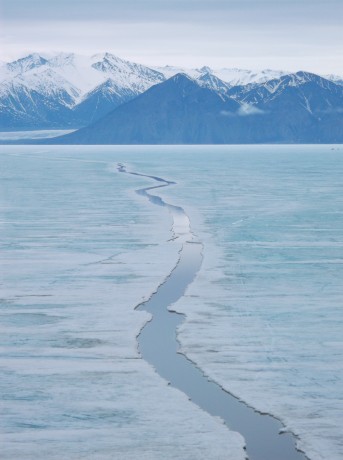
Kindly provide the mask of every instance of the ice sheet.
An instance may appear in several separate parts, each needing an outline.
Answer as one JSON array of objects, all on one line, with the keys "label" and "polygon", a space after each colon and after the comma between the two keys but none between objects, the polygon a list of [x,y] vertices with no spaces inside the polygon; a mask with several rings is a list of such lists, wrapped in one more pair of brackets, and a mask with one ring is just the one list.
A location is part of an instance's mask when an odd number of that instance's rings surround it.
[{"label": "ice sheet", "polygon": [[[298,444],[312,460],[340,460],[343,456],[343,342],[342,337],[343,315],[343,185],[343,149],[339,146],[283,146],[235,147],[180,148],[171,160],[165,157],[163,166],[178,186],[163,192],[165,198],[180,202],[191,217],[194,231],[205,244],[204,263],[197,279],[188,289],[188,296],[175,305],[176,310],[187,314],[187,320],[181,328],[179,337],[184,352],[222,386],[262,412],[268,412],[282,419],[287,427],[300,437]],[[153,173],[161,175],[160,165],[156,163]],[[145,167],[151,172],[152,162]]]},{"label": "ice sheet", "polygon": [[[84,445],[84,459],[92,449],[102,458],[111,458],[110,451],[127,452],[127,458],[241,458],[240,440],[174,392],[176,396],[165,400],[167,386],[140,360],[137,360],[135,336],[145,319],[142,312],[132,312],[132,305],[148,295],[174,263],[177,243],[165,244],[170,223],[159,221],[160,211],[134,195],[131,189],[146,186],[146,180],[114,176],[111,169],[117,160],[131,169],[178,182],[160,193],[168,201],[183,207],[191,218],[192,228],[205,245],[203,269],[183,300],[174,307],[188,316],[179,336],[184,352],[222,386],[263,412],[270,412],[300,437],[299,443],[311,460],[340,460],[343,455],[343,172],[342,146],[66,147],[62,156],[59,147],[49,148],[48,156],[55,156],[55,162],[29,162],[19,156],[16,165],[11,157],[12,174],[2,154],[2,214],[7,206],[6,220],[14,222],[4,243],[9,267],[3,297],[13,303],[1,308],[5,319],[12,326],[10,339],[3,338],[8,379],[4,382],[10,395],[4,407],[13,418],[12,435],[7,428],[8,459],[17,448],[28,447],[32,453],[38,445],[50,449],[68,449],[69,458],[77,458],[77,448]],[[24,176],[34,177],[37,168],[45,167],[37,176],[43,183],[41,195],[37,192],[32,201],[36,205],[26,214],[27,202],[14,208],[31,189]],[[133,417],[118,416],[115,430],[96,415],[115,401],[116,410],[128,411]],[[57,184],[52,194],[57,201],[44,225],[37,209],[50,212],[51,195],[44,202],[49,175],[61,181],[62,171],[66,182]],[[32,413],[38,413],[36,428],[18,427],[18,420],[31,420]],[[15,298],[13,294],[51,294],[53,298]],[[119,223],[111,220],[108,208],[113,206],[121,217]],[[52,229],[51,222],[62,203],[65,208]],[[49,429],[39,428],[39,421],[56,420]],[[77,157],[79,164],[69,163],[57,157]],[[17,181],[10,195],[7,193],[10,181]],[[19,152],[18,147],[7,147],[2,151]],[[62,371],[54,375],[53,371],[59,362]],[[74,197],[81,205],[75,214]],[[41,398],[39,404],[29,401],[31,397]],[[35,148],[19,147],[26,154]],[[71,217],[78,223],[67,227]],[[18,213],[26,219],[18,224]],[[112,299],[124,299],[114,306]],[[94,314],[94,303],[98,305],[98,314]],[[3,422],[9,426],[9,414]]]},{"label": "ice sheet", "polygon": [[199,409],[180,392],[171,388],[138,356],[136,336],[148,317],[146,313],[134,310],[135,306],[150,294],[162,281],[178,260],[179,243],[171,241],[171,221],[163,209],[153,206],[134,193],[133,189],[147,185],[148,179],[128,177],[116,172],[115,163],[129,158],[125,149],[75,147],[71,148],[3,147],[1,155],[1,223],[0,365],[2,377],[0,385],[1,405],[1,458],[6,459],[69,459],[206,459],[211,458],[239,460],[244,458],[243,440],[238,434],[230,432],[222,423]]}]

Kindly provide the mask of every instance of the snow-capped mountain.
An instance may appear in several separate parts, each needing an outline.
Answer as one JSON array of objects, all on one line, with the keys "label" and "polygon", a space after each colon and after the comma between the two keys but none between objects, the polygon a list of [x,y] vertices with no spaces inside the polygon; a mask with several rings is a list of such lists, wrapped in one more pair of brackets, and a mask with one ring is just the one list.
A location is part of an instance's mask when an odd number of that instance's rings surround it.
[{"label": "snow-capped mountain", "polygon": [[118,87],[129,88],[138,93],[145,91],[153,85],[161,82],[165,80],[164,75],[156,70],[151,69],[145,66],[127,61],[121,59],[108,53],[101,55],[96,55],[91,58],[97,62],[92,63],[92,68],[105,74],[110,75]]},{"label": "snow-capped mountain", "polygon": [[31,88],[30,89],[18,79],[13,82],[2,82],[0,93],[0,125],[2,129],[11,129],[23,126],[26,127],[49,127],[53,126],[60,127],[71,125],[71,111],[68,106],[71,102],[69,94],[61,88],[52,94],[48,95],[44,92],[39,92]]},{"label": "snow-capped mountain", "polygon": [[313,114],[319,111],[328,111],[335,107],[339,106],[343,108],[343,89],[340,85],[312,73],[300,71],[296,73],[283,76],[258,85],[254,84],[232,88],[228,93],[232,97],[239,102],[256,106],[260,108],[264,108],[274,104],[281,104],[281,100],[285,104],[294,109],[298,105],[303,107],[309,112]]},{"label": "snow-capped mountain", "polygon": [[328,74],[330,75],[324,75],[324,79],[325,78],[329,80],[334,82],[335,83],[343,86],[343,76],[341,76],[333,74]]},{"label": "snow-capped mountain", "polygon": [[146,91],[129,102],[120,106],[103,118],[91,125],[62,138],[51,141],[51,143],[73,143],[109,144],[113,143],[124,144],[156,144],[163,143],[167,144],[184,143],[214,143],[217,134],[220,141],[222,128],[220,120],[224,119],[222,113],[226,114],[227,119],[239,110],[240,104],[234,100],[202,85],[195,79],[191,78],[185,74],[180,73]]},{"label": "snow-capped mountain", "polygon": [[[0,93],[0,102],[1,112],[0,129],[24,129],[81,126],[97,119],[120,104],[145,91],[153,85],[165,80],[164,75],[156,70],[138,64],[123,60],[108,53],[99,54],[88,57],[65,53],[61,53],[49,56],[44,56],[33,54],[13,62],[1,66]],[[32,105],[27,105],[27,97],[30,92],[34,93],[35,109],[32,113]],[[51,118],[48,110],[49,104],[54,109]],[[61,106],[61,117],[58,117],[57,105]],[[38,113],[38,106],[44,107],[43,113]],[[37,104],[40,94],[42,104]]]},{"label": "snow-capped mountain", "polygon": [[218,78],[230,86],[246,85],[253,83],[262,83],[274,78],[278,78],[289,73],[286,71],[266,69],[259,71],[250,70],[234,68],[228,68],[212,69],[206,66],[194,69],[168,66],[156,68],[167,78],[169,78],[179,73],[184,73],[193,78],[197,79],[205,74],[209,74]]},{"label": "snow-capped mountain", "polygon": [[9,63],[7,65],[7,69],[10,74],[15,75],[19,75],[29,71],[33,69],[36,69],[48,63],[48,61],[37,53],[35,53],[28,56]]},{"label": "snow-capped mountain", "polygon": [[275,78],[279,78],[283,75],[290,73],[286,71],[266,69],[258,71],[254,70],[239,69],[235,68],[231,69],[227,68],[224,68],[213,71],[215,75],[226,82],[230,83],[231,86],[244,85],[255,83],[263,83],[267,81]]},{"label": "snow-capped mountain", "polygon": [[[151,87],[181,73],[186,75],[203,87],[214,91],[223,97],[229,96],[240,103],[257,106],[271,101],[287,88],[296,87],[313,79],[313,74],[300,73],[292,74],[282,71],[268,70],[256,71],[233,68],[212,69],[206,66],[199,68],[191,69],[168,66],[164,67],[152,68],[121,59],[109,53],[103,53],[90,56],[83,56],[72,53],[34,54],[25,57],[9,63],[0,63],[0,130],[31,129],[78,128],[94,122],[124,103],[147,91]],[[343,78],[331,74],[329,80],[342,88]],[[307,103],[303,97],[303,103],[311,109],[312,97],[307,96]]]},{"label": "snow-capped mountain", "polygon": [[225,95],[231,87],[230,85],[217,77],[215,75],[208,72],[204,72],[206,73],[201,74],[196,80],[201,86],[206,87],[215,91],[220,94],[221,94]]},{"label": "snow-capped mountain", "polygon": [[84,126],[99,119],[104,116],[117,107],[122,104],[137,96],[138,92],[131,88],[127,88],[120,86],[112,79],[110,78],[103,83],[102,83],[92,90],[84,95],[82,99],[74,108],[74,112],[76,119],[80,121]]},{"label": "snow-capped mountain", "polygon": [[[183,67],[174,66],[166,65],[168,66],[159,67],[155,67],[156,70],[164,75],[165,78],[168,79],[178,74],[182,73],[187,75],[195,79],[202,75],[201,74],[206,72],[205,68],[203,68],[203,71],[200,69],[183,68]],[[211,70],[212,69],[206,68],[207,69]]]},{"label": "snow-capped mountain", "polygon": [[[60,138],[50,140],[46,143],[97,144],[219,144],[242,143],[343,143],[343,87],[316,75],[304,72],[298,72],[262,83],[230,88],[224,94],[221,87],[214,89],[207,86],[199,79],[191,78],[185,74],[178,74],[146,91],[129,102],[120,106],[103,118],[85,128]],[[211,76],[208,80],[213,83]]]}]

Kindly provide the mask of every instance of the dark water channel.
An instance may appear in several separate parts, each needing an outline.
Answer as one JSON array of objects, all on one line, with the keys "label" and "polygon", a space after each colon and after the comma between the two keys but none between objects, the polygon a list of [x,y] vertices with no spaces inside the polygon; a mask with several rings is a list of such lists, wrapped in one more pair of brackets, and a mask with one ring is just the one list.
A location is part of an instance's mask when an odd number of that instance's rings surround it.
[{"label": "dark water channel", "polygon": [[157,181],[159,185],[138,190],[137,193],[144,196],[154,204],[167,208],[173,217],[173,234],[182,244],[179,261],[177,265],[148,301],[141,304],[136,308],[149,312],[152,316],[152,320],[145,325],[138,338],[139,350],[143,358],[153,366],[159,374],[173,386],[184,392],[193,402],[211,415],[221,417],[229,428],[240,433],[245,438],[247,455],[250,460],[307,460],[306,456],[295,448],[296,438],[290,433],[279,434],[284,427],[281,422],[272,416],[259,413],[223,389],[219,385],[212,381],[192,362],[184,355],[178,352],[179,348],[176,332],[178,327],[184,320],[184,316],[171,311],[175,302],[183,296],[187,288],[194,279],[201,266],[203,245],[196,238],[191,231],[189,218],[181,207],[174,206],[164,202],[161,198],[150,193],[154,190],[174,184],[158,177],[126,171],[125,166],[119,164],[117,169],[121,172],[146,177]]}]

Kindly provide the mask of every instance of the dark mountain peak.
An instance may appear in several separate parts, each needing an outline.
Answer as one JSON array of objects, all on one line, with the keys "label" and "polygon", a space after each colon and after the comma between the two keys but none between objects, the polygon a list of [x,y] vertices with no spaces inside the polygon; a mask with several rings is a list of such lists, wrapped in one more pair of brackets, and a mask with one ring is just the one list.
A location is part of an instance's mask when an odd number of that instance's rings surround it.
[{"label": "dark mountain peak", "polygon": [[85,100],[91,96],[97,94],[105,92],[110,90],[116,88],[115,82],[110,78],[108,78],[108,79],[101,83],[93,89],[87,93],[86,94],[83,98],[83,100]]},{"label": "dark mountain peak", "polygon": [[142,144],[171,143],[223,143],[225,138],[227,124],[234,130],[233,120],[238,119],[240,106],[237,102],[211,89],[202,86],[195,80],[183,73],[179,73],[167,80],[150,88],[150,89],[112,111],[103,118],[81,130],[61,138],[61,143],[81,143],[85,142],[96,143]]},{"label": "dark mountain peak", "polygon": [[186,74],[184,73],[179,73],[164,81],[158,85],[153,86],[150,90],[155,89],[159,91],[163,91],[168,90],[174,93],[175,95],[181,92],[184,94],[188,94],[192,92],[197,91],[201,89],[201,87],[198,82]]},{"label": "dark mountain peak", "polygon": [[[108,78],[86,94],[82,99],[78,106],[91,101],[96,98],[95,106],[101,104],[101,99],[106,105],[106,110],[107,112],[111,111],[111,106],[107,107],[107,101],[115,98],[112,109],[114,110],[120,103],[121,98],[123,103],[130,99],[136,95],[131,89],[127,88],[121,88],[112,78]],[[91,108],[94,112],[95,107]],[[104,113],[101,114],[104,115]]]},{"label": "dark mountain peak", "polygon": [[177,73],[177,74],[171,77],[168,81],[178,84],[183,84],[188,83],[186,84],[192,83],[196,85],[197,84],[195,80],[185,73]]},{"label": "dark mountain peak", "polygon": [[[213,105],[225,103],[230,103],[234,110],[239,108],[237,103],[227,96],[228,85],[212,74],[204,75],[202,79],[200,77],[195,80],[188,75],[183,73],[178,73],[164,82],[154,86],[146,93],[156,94],[160,94],[160,97],[165,97],[168,93],[171,100],[176,100],[176,98],[186,99],[190,102],[191,101],[207,105]],[[143,93],[140,97],[144,97]]]},{"label": "dark mountain peak", "polygon": [[147,92],[138,96],[137,100],[148,102],[154,105],[157,99],[169,100],[173,105],[178,101],[187,104],[197,104],[202,107],[212,107],[225,105],[224,110],[232,110],[234,111],[239,109],[239,104],[232,99],[226,96],[226,92],[228,88],[225,83],[213,75],[213,82],[211,79],[212,75],[208,78],[212,81],[201,81],[193,79],[189,75],[182,73],[178,73],[167,80],[150,88]]}]

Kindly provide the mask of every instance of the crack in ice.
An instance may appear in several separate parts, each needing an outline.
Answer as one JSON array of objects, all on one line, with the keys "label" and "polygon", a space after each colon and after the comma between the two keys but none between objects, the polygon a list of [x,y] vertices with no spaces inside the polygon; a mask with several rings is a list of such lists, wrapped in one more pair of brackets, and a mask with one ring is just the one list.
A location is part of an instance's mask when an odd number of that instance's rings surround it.
[{"label": "crack in ice", "polygon": [[177,330],[183,321],[185,315],[172,310],[171,306],[184,296],[187,288],[192,282],[200,269],[203,256],[203,245],[192,232],[189,218],[182,207],[167,204],[161,197],[148,193],[176,183],[156,176],[127,171],[126,167],[122,164],[118,164],[118,172],[143,177],[157,181],[160,185],[138,189],[136,193],[145,197],[153,204],[167,208],[173,217],[173,237],[169,241],[177,240],[182,243],[179,259],[175,267],[147,301],[142,302],[135,308],[147,311],[152,317],[142,328],[137,338],[141,356],[152,365],[159,375],[164,378],[174,387],[182,391],[197,405],[212,416],[220,417],[230,430],[236,431],[242,435],[245,441],[249,460],[303,460],[307,458],[301,451],[296,448],[296,437],[287,431],[280,421],[271,415],[258,412],[230,393],[219,385],[202,371],[198,366],[179,350],[180,344],[177,338]]}]

